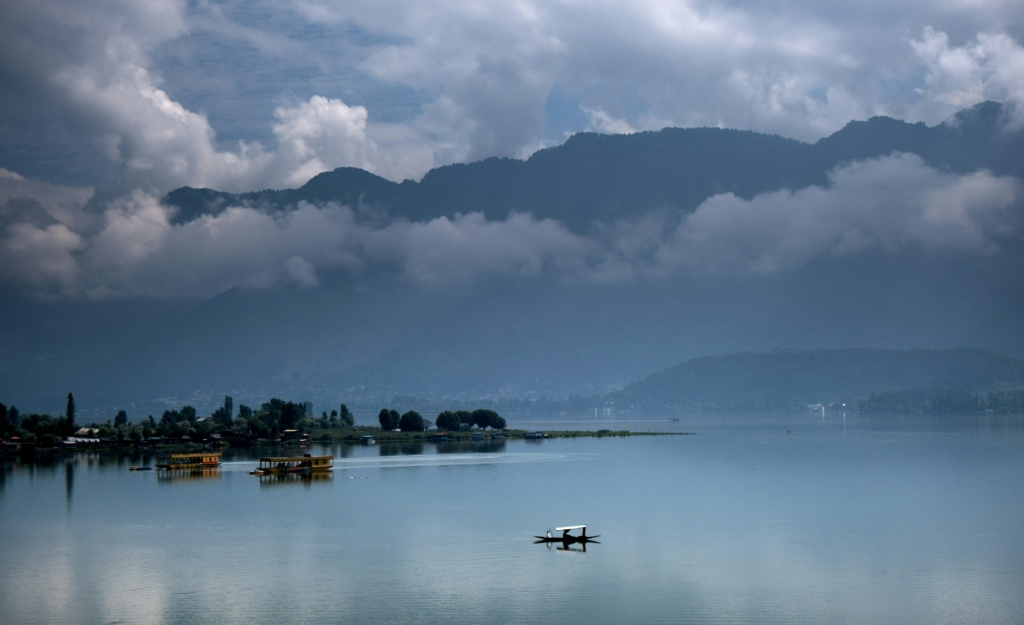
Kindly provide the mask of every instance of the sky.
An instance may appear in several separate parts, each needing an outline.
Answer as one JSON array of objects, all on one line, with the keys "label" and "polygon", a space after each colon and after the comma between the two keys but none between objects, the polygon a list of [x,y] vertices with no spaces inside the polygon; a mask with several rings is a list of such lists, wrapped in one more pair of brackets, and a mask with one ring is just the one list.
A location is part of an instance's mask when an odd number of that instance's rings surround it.
[{"label": "sky", "polygon": [[[855,120],[882,114],[932,125],[973,104],[992,99],[1024,111],[1024,11],[1019,1],[983,0],[753,3],[741,1],[359,1],[7,0],[0,5],[0,281],[43,297],[208,296],[234,286],[290,282],[315,289],[318,269],[387,263],[421,283],[461,279],[466,263],[436,250],[480,247],[483,274],[531,275],[552,269],[587,281],[719,271],[774,272],[798,266],[811,258],[896,246],[907,242],[990,255],[1013,223],[1006,213],[1020,197],[1020,182],[981,172],[959,178],[932,170],[916,159],[895,157],[833,173],[832,188],[775,194],[748,201],[726,196],[712,198],[682,224],[620,223],[600,237],[574,235],[557,223],[527,215],[489,224],[480,215],[371,229],[355,223],[344,207],[306,207],[283,219],[241,209],[175,226],[160,196],[183,185],[239,191],[300,186],[316,174],[342,166],[359,167],[395,181],[418,179],[432,167],[496,156],[523,158],[576,132],[626,133],[670,127],[718,126],[766,132],[812,142]],[[898,173],[900,191],[880,200],[873,183]],[[477,243],[487,231],[503,253]],[[265,241],[266,256],[252,254],[253,241]],[[866,193],[878,210],[861,213]],[[825,215],[813,208],[827,201],[835,209]]]}]

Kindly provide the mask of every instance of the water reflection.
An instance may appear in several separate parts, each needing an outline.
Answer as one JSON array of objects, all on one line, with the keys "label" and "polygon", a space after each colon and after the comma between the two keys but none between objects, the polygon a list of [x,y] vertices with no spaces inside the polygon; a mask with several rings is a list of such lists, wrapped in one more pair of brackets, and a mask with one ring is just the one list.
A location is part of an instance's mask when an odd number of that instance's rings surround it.
[{"label": "water reflection", "polygon": [[436,453],[440,454],[465,453],[494,453],[504,451],[506,447],[506,442],[504,438],[496,440],[474,441],[453,441],[442,443],[436,445]]},{"label": "water reflection", "polygon": [[[377,448],[338,444],[310,445],[311,454],[334,454],[338,473],[250,477],[258,457],[276,454],[269,448],[224,451],[225,465],[205,476],[132,474],[127,467],[149,465],[154,454],[141,451],[120,457],[81,451],[58,462],[4,459],[0,469],[0,598],[0,624],[143,622],[164,625],[203,623],[348,623],[504,624],[725,623],[906,623],[1024,623],[1024,539],[1018,529],[1024,513],[1024,422],[1018,417],[896,417],[847,415],[845,437],[842,416],[799,414],[784,418],[742,416],[685,420],[677,427],[698,430],[698,436],[548,439],[540,449],[523,441],[456,441]],[[555,541],[541,549],[531,541],[550,521],[588,523],[605,535],[600,547]],[[153,486],[179,480],[198,480],[180,487]],[[669,430],[673,423],[651,421],[650,429]],[[632,423],[596,428],[637,429]]]},{"label": "water reflection", "polygon": [[67,512],[70,513],[74,486],[74,459],[72,458],[64,461],[65,471],[65,481],[66,503]]},{"label": "water reflection", "polygon": [[280,485],[291,485],[300,484],[308,487],[315,483],[318,484],[328,484],[333,483],[334,477],[333,472],[330,471],[301,474],[295,473],[271,474],[267,474],[259,476],[259,483],[261,487],[275,486]]},{"label": "water reflection", "polygon": [[409,442],[399,444],[391,443],[378,445],[379,455],[384,456],[409,455],[419,455],[424,453],[425,449],[425,445],[421,442]]},{"label": "water reflection", "polygon": [[156,471],[157,480],[164,483],[220,479],[222,474],[219,468],[208,468],[170,469]]}]

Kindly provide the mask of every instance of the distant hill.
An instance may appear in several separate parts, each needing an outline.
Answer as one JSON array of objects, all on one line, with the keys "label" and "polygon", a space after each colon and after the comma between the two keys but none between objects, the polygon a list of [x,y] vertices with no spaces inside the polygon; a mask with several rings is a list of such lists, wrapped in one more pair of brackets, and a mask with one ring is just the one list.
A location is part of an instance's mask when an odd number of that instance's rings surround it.
[{"label": "distant hill", "polygon": [[751,410],[784,409],[820,403],[846,403],[852,410],[857,401],[884,392],[947,389],[979,392],[1024,389],[1024,361],[981,347],[942,350],[824,349],[809,351],[778,349],[763,353],[744,353],[692,359],[649,376],[607,397],[619,404],[656,408],[664,407]]},{"label": "distant hill", "polygon": [[318,175],[300,188],[236,194],[185,187],[169,192],[164,201],[179,208],[178,222],[206,213],[214,214],[233,204],[278,209],[301,201],[338,203],[383,209],[393,216],[419,220],[480,210],[490,219],[505,219],[511,211],[532,212],[536,217],[557,219],[577,231],[588,229],[594,221],[607,223],[666,207],[691,211],[714,194],[729,192],[748,199],[760,193],[827,184],[827,172],[843,162],[888,155],[895,151],[916,153],[933,166],[963,173],[986,167],[996,173],[1024,178],[1024,132],[1004,132],[1002,104],[987,102],[960,112],[949,122],[932,127],[881,117],[848,123],[843,129],[813,144],[753,132],[715,128],[669,129],[625,135],[575,134],[560,146],[538,151],[528,159],[491,158],[474,163],[449,165],[429,171],[420,182],[395,183],[356,168],[341,168]]}]

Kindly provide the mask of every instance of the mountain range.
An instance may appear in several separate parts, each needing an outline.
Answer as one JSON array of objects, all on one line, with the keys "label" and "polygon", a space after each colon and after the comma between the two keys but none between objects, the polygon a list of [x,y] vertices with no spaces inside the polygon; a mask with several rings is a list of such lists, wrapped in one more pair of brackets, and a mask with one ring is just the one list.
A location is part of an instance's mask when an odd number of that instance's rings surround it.
[{"label": "mountain range", "polygon": [[657,408],[760,410],[784,409],[815,404],[838,404],[854,410],[858,403],[875,394],[897,391],[970,391],[975,392],[1024,391],[1024,361],[985,349],[960,348],[945,350],[821,349],[815,350],[775,349],[759,353],[742,353],[693,359],[648,376],[608,395],[607,400],[622,406]]},{"label": "mountain range", "polygon": [[624,135],[606,135],[587,132],[574,134],[562,145],[538,151],[525,160],[494,158],[467,164],[454,164],[431,170],[421,180],[396,183],[357,168],[341,168],[317,175],[299,189],[271,190],[237,194],[185,187],[169,192],[163,201],[179,208],[178,221],[188,221],[202,214],[216,214],[231,204],[277,209],[302,202],[330,202],[385,210],[393,217],[420,220],[480,211],[490,220],[503,219],[514,211],[557,220],[577,231],[589,229],[595,222],[608,223],[668,207],[690,212],[712,195],[729,192],[747,200],[764,192],[828,185],[828,172],[843,163],[903,152],[917,154],[932,166],[962,174],[982,168],[1024,179],[1024,133],[1005,131],[1009,113],[999,103],[987,102],[962,111],[947,123],[931,127],[882,117],[850,122],[843,129],[812,144],[754,132],[715,128],[674,128]]},{"label": "mountain range", "polygon": [[[224,393],[254,403],[276,394],[326,407],[345,401],[379,402],[397,393],[439,398],[567,396],[642,391],[625,385],[686,360],[729,353],[789,348],[939,349],[978,346],[1024,357],[1023,247],[1012,236],[995,253],[943,253],[912,246],[872,254],[820,256],[782,272],[676,276],[622,281],[573,281],[546,274],[489,279],[447,288],[421,288],[381,268],[356,274],[339,269],[319,271],[319,287],[233,288],[208,299],[41,302],[9,291],[0,336],[0,397],[23,408],[59,409],[68,389],[75,389],[80,403],[102,412],[127,405],[136,412],[157,410],[160,402],[216,407]],[[581,236],[600,232],[617,222],[665,212],[686,216],[712,197],[728,192],[743,200],[786,189],[829,188],[831,172],[841,165],[902,152],[915,154],[937,171],[964,174],[983,171],[1024,180],[1024,133],[1007,124],[1010,112],[995,102],[962,111],[946,123],[931,127],[880,117],[854,122],[813,144],[751,132],[712,128],[662,130],[625,135],[577,134],[524,160],[494,158],[433,169],[419,181],[392,182],[359,169],[343,168],[318,175],[300,188],[237,194],[185,187],[168,193],[163,201],[177,209],[178,224],[240,204],[278,215],[305,203],[335,202],[356,208],[361,219],[377,222],[420,221],[477,211],[496,221],[518,212],[557,221]]]}]

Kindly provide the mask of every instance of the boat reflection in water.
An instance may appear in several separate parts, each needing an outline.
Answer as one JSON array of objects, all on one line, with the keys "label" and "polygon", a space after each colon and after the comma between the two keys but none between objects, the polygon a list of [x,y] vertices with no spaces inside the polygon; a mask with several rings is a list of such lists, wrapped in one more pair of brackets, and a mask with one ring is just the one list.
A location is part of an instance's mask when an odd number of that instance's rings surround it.
[{"label": "boat reflection in water", "polygon": [[159,482],[169,482],[195,480],[210,479],[220,479],[221,473],[216,467],[198,467],[196,468],[184,468],[180,469],[174,468],[157,471],[156,475]]},{"label": "boat reflection in water", "polygon": [[333,472],[327,471],[318,471],[320,472],[298,473],[267,473],[259,476],[259,482],[261,487],[287,484],[302,484],[308,486],[314,483],[321,484],[332,483],[334,478]]},{"label": "boat reflection in water", "polygon": [[216,478],[220,477],[221,452],[214,452],[204,451],[200,452],[172,454],[166,459],[156,464],[158,480],[165,482],[173,481]]},{"label": "boat reflection in water", "polygon": [[[549,529],[545,536],[534,536],[535,540],[534,544],[546,543],[550,550],[552,544],[561,544],[555,548],[559,551],[577,553],[586,553],[586,547],[588,543],[593,544],[601,544],[594,539],[600,536],[597,535],[588,537],[586,533],[586,526],[584,525],[557,527],[555,532],[562,532],[562,535],[553,535]],[[583,530],[580,536],[573,535],[569,533],[575,530]],[[572,544],[578,544],[580,548],[573,548]]]}]

